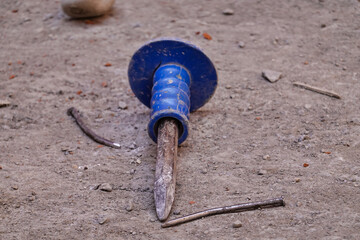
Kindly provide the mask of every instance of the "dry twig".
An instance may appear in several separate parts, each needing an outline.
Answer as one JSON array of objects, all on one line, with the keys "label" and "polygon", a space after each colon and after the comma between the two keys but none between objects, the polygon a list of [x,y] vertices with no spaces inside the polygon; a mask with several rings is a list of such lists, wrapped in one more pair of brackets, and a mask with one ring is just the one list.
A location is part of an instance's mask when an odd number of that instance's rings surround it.
[{"label": "dry twig", "polygon": [[189,215],[172,220],[168,221],[160,226],[164,228],[173,226],[187,222],[204,217],[212,215],[227,213],[247,211],[254,210],[261,208],[269,208],[274,207],[285,206],[285,204],[284,200],[281,196],[280,198],[271,199],[263,201],[248,203],[244,203],[236,205],[214,208],[206,210]]},{"label": "dry twig", "polygon": [[115,148],[120,148],[120,144],[111,141],[103,138],[99,136],[86,126],[82,119],[81,118],[79,113],[77,109],[73,107],[72,107],[68,109],[67,113],[73,117],[82,131],[92,139],[97,142],[103,145]]},{"label": "dry twig", "polygon": [[322,89],[312,86],[302,83],[298,82],[294,82],[293,85],[299,87],[312,91],[318,93],[331,97],[333,97],[339,99],[341,98],[340,95],[337,94],[329,91],[327,90]]}]

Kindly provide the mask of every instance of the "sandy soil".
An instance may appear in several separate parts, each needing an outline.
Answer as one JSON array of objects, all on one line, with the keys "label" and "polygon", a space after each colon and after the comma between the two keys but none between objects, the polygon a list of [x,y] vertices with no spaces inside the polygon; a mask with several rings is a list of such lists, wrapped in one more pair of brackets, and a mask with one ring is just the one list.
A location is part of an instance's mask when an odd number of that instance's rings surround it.
[{"label": "sandy soil", "polygon": [[[117,0],[111,13],[104,17],[87,20],[70,20],[61,13],[59,1],[39,0],[30,1],[0,0],[0,100],[9,100],[11,105],[0,109],[0,239],[301,239],[360,239],[360,72],[360,3],[356,0],[291,0],[187,1],[144,0],[124,1]],[[127,69],[132,54],[147,41],[159,37],[177,37],[196,43],[214,62],[219,74],[219,84],[216,94],[208,104],[191,115],[191,131],[188,139],[179,149],[177,188],[173,212],[183,215],[208,208],[283,196],[287,203],[286,207],[214,216],[167,229],[161,229],[154,210],[153,191],[156,146],[146,133],[149,110],[134,97],[128,84]],[[96,132],[121,144],[121,149],[103,148],[83,134],[66,111],[71,106],[78,107],[86,121]],[[338,93],[343,98],[337,99],[292,86],[297,81],[324,88]],[[282,72],[283,78],[272,84],[261,77],[263,68]],[[101,183],[109,183],[113,190],[106,192],[96,188]],[[226,8],[234,9],[234,15],[226,16],[222,12]],[[211,41],[202,37],[204,31],[213,36]],[[242,227],[233,229],[232,224],[240,220]],[[246,45],[242,49],[238,45],[239,40]]]}]

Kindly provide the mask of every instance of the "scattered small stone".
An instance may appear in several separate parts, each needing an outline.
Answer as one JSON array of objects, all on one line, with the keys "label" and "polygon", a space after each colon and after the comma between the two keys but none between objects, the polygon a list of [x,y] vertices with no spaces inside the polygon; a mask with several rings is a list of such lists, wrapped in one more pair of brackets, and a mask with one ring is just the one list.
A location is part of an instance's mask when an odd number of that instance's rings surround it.
[{"label": "scattered small stone", "polygon": [[297,183],[301,181],[301,179],[300,178],[296,178],[295,181],[296,183],[297,181]]},{"label": "scattered small stone", "polygon": [[239,221],[235,221],[232,226],[234,228],[238,228],[242,227],[242,223]]},{"label": "scattered small stone", "polygon": [[108,183],[104,183],[100,185],[99,188],[99,189],[103,191],[110,192],[113,190],[111,185]]},{"label": "scattered small stone", "polygon": [[131,175],[135,174],[136,170],[135,169],[131,169],[130,171],[130,175]]},{"label": "scattered small stone", "polygon": [[245,47],[245,43],[241,41],[238,42],[238,47],[240,48],[244,48]]},{"label": "scattered small stone", "polygon": [[321,28],[325,28],[326,26],[326,24],[321,24]]},{"label": "scattered small stone", "polygon": [[270,158],[270,156],[269,155],[265,155],[261,158],[263,158],[263,160],[269,160]]},{"label": "scattered small stone", "polygon": [[95,190],[99,189],[100,185],[101,184],[96,184],[98,185],[93,185],[88,188],[91,190]]},{"label": "scattered small stone", "polygon": [[136,142],[135,144],[134,142],[132,143],[127,147],[132,150],[136,148],[137,148]]},{"label": "scattered small stone", "polygon": [[345,72],[347,69],[347,67],[345,66],[342,68]]},{"label": "scattered small stone", "polygon": [[225,88],[227,89],[231,89],[233,87],[230,85],[226,85]]},{"label": "scattered small stone", "polygon": [[125,210],[129,212],[131,212],[133,209],[133,203],[131,200],[126,207]]},{"label": "scattered small stone", "polygon": [[98,224],[102,225],[108,222],[110,220],[105,216],[99,216],[96,220]]},{"label": "scattered small stone", "polygon": [[11,103],[8,101],[4,100],[0,100],[0,108],[3,107],[9,106]]},{"label": "scattered small stone", "polygon": [[136,164],[141,164],[141,159],[137,159],[136,162]]},{"label": "scattered small stone", "polygon": [[150,221],[151,222],[155,222],[157,220],[155,218],[151,218]]},{"label": "scattered small stone", "polygon": [[47,14],[44,16],[43,21],[46,21],[50,19],[54,18],[54,15],[50,13],[48,14]]},{"label": "scattered small stone", "polygon": [[282,73],[280,72],[269,70],[263,70],[262,73],[262,75],[264,78],[272,83],[276,82],[280,79],[282,78]]},{"label": "scattered small stone", "polygon": [[267,174],[267,171],[263,169],[260,169],[257,174],[259,175],[263,175]]},{"label": "scattered small stone", "polygon": [[10,187],[13,189],[11,190],[18,190],[18,186],[15,185],[15,186]]},{"label": "scattered small stone", "polygon": [[27,200],[31,202],[35,200],[36,198],[36,196],[32,195],[30,196],[29,197],[28,195]]},{"label": "scattered small stone", "polygon": [[309,109],[313,106],[310,104],[305,104],[305,106],[303,106],[307,109]]},{"label": "scattered small stone", "polygon": [[127,109],[128,107],[126,103],[122,101],[119,101],[118,103],[118,107],[123,110]]},{"label": "scattered small stone", "polygon": [[176,215],[180,215],[181,213],[181,211],[179,210],[174,210],[173,214]]},{"label": "scattered small stone", "polygon": [[234,14],[234,10],[229,8],[225,9],[223,11],[224,16],[225,15],[233,15]]},{"label": "scattered small stone", "polygon": [[207,174],[207,169],[202,169],[201,172],[203,174]]},{"label": "scattered small stone", "polygon": [[69,16],[73,18],[83,18],[100,16],[104,14],[109,11],[113,4],[115,0],[62,0],[61,3],[62,8],[65,13]]}]

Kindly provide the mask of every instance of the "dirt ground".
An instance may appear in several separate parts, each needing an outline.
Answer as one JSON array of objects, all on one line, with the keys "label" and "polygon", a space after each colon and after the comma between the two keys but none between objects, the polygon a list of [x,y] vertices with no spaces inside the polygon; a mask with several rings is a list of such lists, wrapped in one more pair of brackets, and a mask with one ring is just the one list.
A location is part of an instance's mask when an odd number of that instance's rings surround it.
[{"label": "dirt ground", "polygon": [[[60,1],[40,0],[29,1],[0,0],[0,99],[12,103],[0,109],[0,239],[8,240],[13,239],[360,239],[360,29],[360,2],[356,0],[286,0],[177,1],[153,0],[116,1],[111,13],[104,17],[85,20],[70,20],[60,11]],[[172,218],[209,208],[284,196],[286,203],[285,207],[213,216],[175,227],[162,229],[156,217],[153,194],[156,146],[146,133],[150,110],[143,106],[131,92],[127,76],[127,68],[132,54],[147,41],[159,37],[175,37],[190,41],[200,47],[213,60],[218,72],[219,84],[214,96],[208,104],[190,116],[190,135],[179,149],[177,188]],[[100,146],[84,135],[66,111],[71,106],[78,108],[86,121],[96,132],[121,144],[121,150]],[[336,99],[293,86],[293,82],[301,82],[339,93],[342,98]],[[261,78],[263,68],[281,72],[284,76],[274,84]],[[112,188],[111,192],[102,191],[96,186],[108,182]],[[223,10],[229,8],[234,11],[234,15],[224,15]],[[231,227],[237,220],[243,224],[239,229]],[[213,36],[211,41],[201,35],[205,32]]]}]

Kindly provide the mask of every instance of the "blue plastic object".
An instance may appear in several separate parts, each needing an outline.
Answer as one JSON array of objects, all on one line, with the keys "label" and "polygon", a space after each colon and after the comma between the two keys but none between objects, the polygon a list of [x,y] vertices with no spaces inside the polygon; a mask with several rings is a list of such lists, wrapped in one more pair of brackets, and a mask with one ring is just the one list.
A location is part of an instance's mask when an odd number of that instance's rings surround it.
[{"label": "blue plastic object", "polygon": [[128,72],[129,81],[133,92],[140,101],[148,107],[152,109],[148,130],[150,137],[157,143],[157,128],[160,119],[167,118],[173,118],[178,120],[179,124],[179,137],[178,144],[181,144],[188,137],[188,129],[189,113],[195,111],[206,103],[213,95],[217,86],[217,74],[214,66],[211,61],[200,49],[193,45],[184,41],[169,39],[160,39],[149,42],[139,49],[133,56],[130,62]]}]

